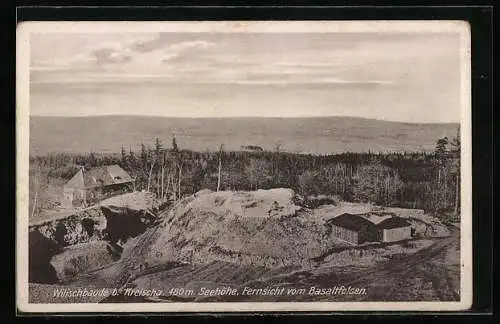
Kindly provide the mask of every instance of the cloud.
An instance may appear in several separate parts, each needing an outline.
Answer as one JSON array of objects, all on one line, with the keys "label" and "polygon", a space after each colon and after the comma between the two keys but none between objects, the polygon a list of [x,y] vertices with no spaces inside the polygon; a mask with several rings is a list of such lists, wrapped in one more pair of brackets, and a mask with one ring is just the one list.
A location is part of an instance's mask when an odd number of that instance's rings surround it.
[{"label": "cloud", "polygon": [[[334,87],[389,87],[394,84],[419,86],[456,77],[449,72],[457,63],[452,59],[457,47],[452,39],[434,36],[416,37],[409,35],[394,37],[379,35],[310,35],[306,34],[274,35],[191,34],[157,33],[151,34],[117,35],[100,40],[100,44],[93,41],[77,55],[54,62],[35,67],[41,73],[47,73],[47,78],[40,74],[37,80],[56,80],[65,77],[60,71],[66,69],[72,79],[85,78],[89,81],[95,77],[95,82],[117,82],[142,79],[149,80],[153,75],[159,82],[176,80],[184,83],[270,85],[312,84],[316,87],[322,84]],[[78,42],[63,38],[60,42]],[[115,75],[123,74],[122,80]],[[92,75],[85,74],[92,71]]]},{"label": "cloud", "polygon": [[144,64],[150,64],[161,63],[181,57],[185,53],[194,50],[201,50],[216,46],[216,44],[212,42],[207,42],[202,40],[186,41],[169,44],[165,43],[165,39],[159,36],[159,37],[142,42],[139,41],[135,42],[129,46],[118,48],[112,48],[106,47],[93,51],[93,55],[96,59],[98,63],[125,63],[133,61],[139,61]]},{"label": "cloud", "polygon": [[[199,51],[210,48],[215,47],[217,43],[200,40],[196,40],[173,42],[167,38],[166,33],[161,33],[153,37],[131,40],[121,42],[110,42],[93,47],[83,52],[68,57],[38,61],[36,65],[32,66],[32,70],[43,71],[69,69],[67,70],[82,69],[106,68],[115,66],[126,70],[128,65],[136,65],[138,73],[143,69],[152,71],[162,66],[162,63],[175,59],[179,60],[185,54],[190,56],[199,55]],[[134,66],[129,67],[134,69]]]},{"label": "cloud", "polygon": [[159,34],[151,38],[145,39],[140,39],[132,42],[132,43],[129,48],[133,51],[141,53],[149,52],[157,49],[162,47],[166,44],[168,40],[166,34],[162,33]]},{"label": "cloud", "polygon": [[218,44],[201,40],[195,40],[193,41],[187,41],[175,43],[168,46],[164,49],[164,54],[161,59],[161,62],[165,63],[166,62],[181,58],[181,56],[187,56],[191,57],[194,53],[190,50],[206,49],[215,47]]},{"label": "cloud", "polygon": [[173,44],[168,46],[169,51],[170,50],[177,51],[183,51],[192,48],[208,48],[216,46],[216,44],[212,42],[209,42],[200,40],[196,40],[194,41],[186,41]]},{"label": "cloud", "polygon": [[97,64],[118,63],[123,63],[132,61],[132,56],[125,50],[117,50],[110,48],[102,48],[92,51],[91,56]]},{"label": "cloud", "polygon": [[235,78],[233,79],[225,79],[199,80],[193,83],[221,84],[222,83],[231,84],[254,85],[267,85],[271,86],[274,85],[278,86],[297,85],[331,85],[355,87],[378,86],[384,86],[393,85],[394,81],[378,80],[349,80],[329,78],[313,78],[305,80],[295,79],[267,79],[263,78],[259,79],[253,79]]}]

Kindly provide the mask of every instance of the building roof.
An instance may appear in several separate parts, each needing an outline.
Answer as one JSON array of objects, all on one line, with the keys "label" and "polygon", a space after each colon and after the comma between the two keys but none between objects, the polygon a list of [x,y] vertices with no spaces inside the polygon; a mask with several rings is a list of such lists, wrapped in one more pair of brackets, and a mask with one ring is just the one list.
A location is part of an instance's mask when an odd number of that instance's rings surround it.
[{"label": "building roof", "polygon": [[93,188],[132,182],[133,180],[127,172],[117,165],[110,165],[108,166],[103,166],[87,170],[80,169],[64,186],[65,187],[84,189],[85,188]]},{"label": "building roof", "polygon": [[348,229],[354,231],[358,231],[364,228],[369,227],[375,227],[375,224],[371,222],[365,218],[360,215],[344,213],[327,221],[327,224],[331,224]]},{"label": "building roof", "polygon": [[411,224],[403,218],[398,217],[391,213],[383,213],[379,214],[375,213],[359,214],[354,214],[344,213],[327,221],[327,224],[332,224],[354,231],[359,231],[367,226],[371,227],[375,227],[379,229],[391,229],[395,228],[411,226]]},{"label": "building roof", "polygon": [[377,224],[377,227],[381,229],[389,229],[412,226],[409,222],[404,219],[400,217],[391,217]]},{"label": "building roof", "polygon": [[396,216],[394,213],[382,212],[368,212],[370,213],[360,214],[360,215],[376,225],[386,220]]},{"label": "building roof", "polygon": [[75,188],[84,189],[84,181],[83,172],[81,168],[64,186],[64,187],[68,187]]}]

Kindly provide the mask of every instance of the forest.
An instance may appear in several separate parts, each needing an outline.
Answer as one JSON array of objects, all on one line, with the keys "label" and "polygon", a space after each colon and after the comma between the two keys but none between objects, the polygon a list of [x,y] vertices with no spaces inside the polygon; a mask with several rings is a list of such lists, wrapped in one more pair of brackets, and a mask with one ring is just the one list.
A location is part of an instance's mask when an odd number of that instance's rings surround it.
[{"label": "forest", "polygon": [[369,202],[385,206],[423,209],[434,214],[459,214],[460,202],[460,138],[458,133],[454,139],[442,138],[437,140],[434,152],[348,153],[325,155],[300,154],[281,151],[278,144],[273,151],[255,150],[225,151],[222,143],[218,152],[197,152],[181,149],[174,136],[168,148],[160,138],[150,145],[142,144],[139,152],[121,147],[121,152],[113,154],[105,153],[72,154],[62,153],[30,157],[30,215],[36,215],[39,209],[49,209],[56,203],[58,189],[82,167],[89,168],[117,163],[135,179],[135,189],[153,192],[161,200],[170,199],[175,200],[203,189],[220,190],[250,190],[282,187],[291,188],[305,197],[324,196],[351,202]]}]

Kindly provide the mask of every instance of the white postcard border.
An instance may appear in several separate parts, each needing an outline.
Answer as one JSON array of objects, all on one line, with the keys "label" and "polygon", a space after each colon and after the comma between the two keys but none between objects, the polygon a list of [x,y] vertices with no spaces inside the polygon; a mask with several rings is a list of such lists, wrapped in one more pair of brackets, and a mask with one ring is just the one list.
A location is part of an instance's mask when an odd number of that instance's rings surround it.
[{"label": "white postcard border", "polygon": [[[17,29],[16,78],[16,140],[17,154],[16,177],[16,240],[16,291],[18,311],[25,312],[65,313],[70,312],[236,312],[293,311],[302,312],[323,311],[327,312],[336,311],[457,311],[469,309],[472,304],[472,196],[471,89],[470,32],[468,23],[461,21],[285,21],[165,22],[84,22],[54,21],[52,22],[24,22],[19,24]],[[461,146],[461,269],[460,302],[262,302],[190,303],[131,303],[109,304],[88,303],[70,304],[37,304],[28,302],[28,235],[29,214],[28,205],[29,167],[29,72],[30,50],[29,41],[31,33],[49,33],[172,32],[279,32],[283,33],[296,32],[342,32],[346,33],[363,32],[402,32],[455,32],[461,35]]]}]

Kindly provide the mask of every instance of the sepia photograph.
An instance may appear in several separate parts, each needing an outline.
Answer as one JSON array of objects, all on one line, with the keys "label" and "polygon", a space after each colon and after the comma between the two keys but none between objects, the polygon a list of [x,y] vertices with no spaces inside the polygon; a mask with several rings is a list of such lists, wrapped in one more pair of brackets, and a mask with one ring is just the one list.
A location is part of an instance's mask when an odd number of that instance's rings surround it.
[{"label": "sepia photograph", "polygon": [[470,77],[470,38],[467,23],[456,21],[298,21],[246,22],[25,22],[18,27],[17,106],[18,171],[17,176],[17,293],[19,309],[33,312],[100,311],[204,311],[466,310],[472,303],[472,253]]}]

